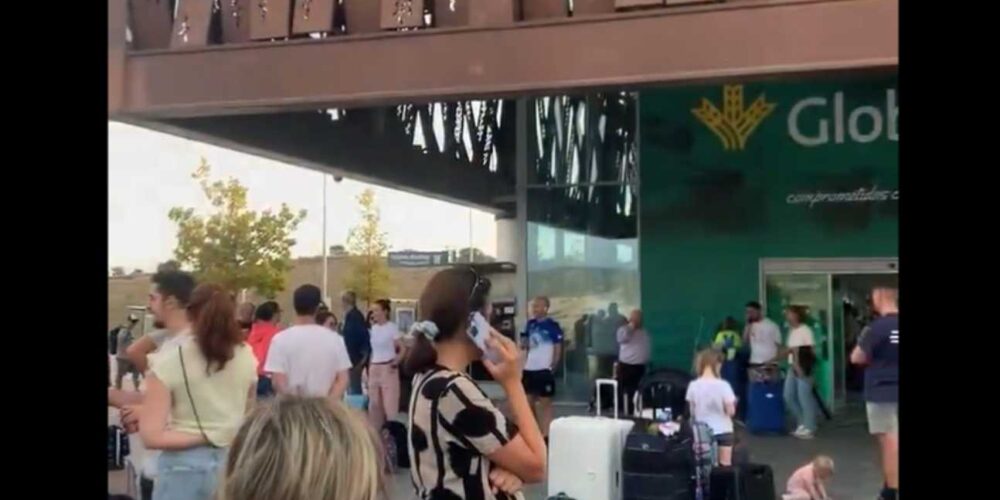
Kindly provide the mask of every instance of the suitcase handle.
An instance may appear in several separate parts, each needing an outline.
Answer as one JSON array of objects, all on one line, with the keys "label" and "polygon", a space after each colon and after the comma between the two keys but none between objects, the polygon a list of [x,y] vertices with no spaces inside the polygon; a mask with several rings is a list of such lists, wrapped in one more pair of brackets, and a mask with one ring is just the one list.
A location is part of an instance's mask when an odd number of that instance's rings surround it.
[{"label": "suitcase handle", "polygon": [[618,405],[619,401],[618,394],[618,381],[614,379],[596,379],[595,382],[597,395],[596,396],[596,416],[601,416],[601,387],[604,385],[611,385],[613,390],[613,397],[614,401],[613,406],[613,418],[618,420]]}]

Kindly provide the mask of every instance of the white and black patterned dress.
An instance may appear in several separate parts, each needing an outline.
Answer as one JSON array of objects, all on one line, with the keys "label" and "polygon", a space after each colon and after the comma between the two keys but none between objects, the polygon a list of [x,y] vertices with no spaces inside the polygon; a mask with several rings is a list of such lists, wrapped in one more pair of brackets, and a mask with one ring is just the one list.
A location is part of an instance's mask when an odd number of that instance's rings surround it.
[{"label": "white and black patterned dress", "polygon": [[408,434],[412,481],[418,497],[424,500],[523,500],[523,494],[509,495],[502,493],[492,494],[488,479],[491,463],[486,457],[506,444],[516,435],[517,430],[492,403],[475,382],[464,374],[441,367],[437,367],[414,377],[409,411],[410,423]]}]

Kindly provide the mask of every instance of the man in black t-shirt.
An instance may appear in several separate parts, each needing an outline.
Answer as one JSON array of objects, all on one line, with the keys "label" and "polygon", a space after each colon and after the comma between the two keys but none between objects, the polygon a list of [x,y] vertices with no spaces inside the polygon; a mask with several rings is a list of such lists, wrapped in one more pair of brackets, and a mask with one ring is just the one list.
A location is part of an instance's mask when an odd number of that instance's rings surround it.
[{"label": "man in black t-shirt", "polygon": [[881,459],[885,483],[880,500],[896,500],[898,493],[898,406],[899,358],[898,292],[895,288],[877,287],[872,291],[872,304],[880,317],[871,323],[868,330],[859,338],[858,343],[851,355],[851,362],[866,367],[864,377],[864,392],[870,433],[877,438],[881,452]]}]

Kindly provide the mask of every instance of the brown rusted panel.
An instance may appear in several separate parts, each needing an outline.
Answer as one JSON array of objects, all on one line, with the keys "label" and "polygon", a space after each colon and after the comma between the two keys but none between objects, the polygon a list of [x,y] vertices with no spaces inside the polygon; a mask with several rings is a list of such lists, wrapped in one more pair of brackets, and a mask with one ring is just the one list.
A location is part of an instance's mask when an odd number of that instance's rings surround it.
[{"label": "brown rusted panel", "polygon": [[323,33],[329,33],[334,31],[334,17],[337,0],[295,0],[295,4],[292,23],[292,31],[296,34],[314,33],[318,32]]},{"label": "brown rusted panel", "polygon": [[125,108],[125,91],[126,75],[125,71],[126,59],[126,30],[128,26],[128,14],[129,8],[127,0],[108,0],[108,9],[108,113],[111,117]]},{"label": "brown rusted panel", "polygon": [[380,31],[381,11],[381,7],[380,0],[343,0],[344,15],[347,34],[354,34],[375,32]]},{"label": "brown rusted panel", "polygon": [[256,0],[219,0],[221,7],[221,19],[222,37],[223,43],[243,43],[250,41],[250,21],[251,9],[252,3]]},{"label": "brown rusted panel", "polygon": [[207,45],[213,11],[213,0],[178,0],[177,14],[174,21],[170,45],[171,48],[202,47]]},{"label": "brown rusted panel", "polygon": [[669,7],[675,6],[696,5],[700,4],[721,3],[727,0],[665,0],[665,5]]},{"label": "brown rusted panel", "polygon": [[470,0],[469,20],[469,24],[473,26],[496,26],[509,25],[521,19],[521,0]]},{"label": "brown rusted panel", "polygon": [[[892,71],[899,63],[899,0],[743,0],[691,9],[655,9],[642,16],[595,16],[587,20],[523,24],[488,29],[426,30],[417,35],[384,34],[360,38],[334,37],[312,43],[281,43],[174,52],[166,51],[131,53],[128,58],[127,87],[128,112],[143,116],[189,116],[374,105],[573,91],[582,89],[631,88],[641,85],[694,84],[784,76],[820,75],[865,70]],[[360,68],[364,71],[347,71],[343,68]]]},{"label": "brown rusted panel", "polygon": [[665,6],[665,0],[615,0],[615,7],[618,9],[623,9],[645,7]]},{"label": "brown rusted panel", "polygon": [[521,6],[524,20],[565,17],[568,16],[568,0],[521,0]]},{"label": "brown rusted panel", "polygon": [[587,15],[613,13],[615,10],[615,0],[574,0],[573,5],[573,17]]},{"label": "brown rusted panel", "polygon": [[469,20],[470,4],[475,3],[469,0],[431,0],[433,16],[433,22],[435,27],[452,27],[465,26],[469,24]]},{"label": "brown rusted panel", "polygon": [[170,0],[128,0],[128,7],[130,20],[129,24],[132,35],[132,48],[136,50],[159,49],[167,48],[170,44],[173,14]]},{"label": "brown rusted panel", "polygon": [[255,40],[265,40],[289,37],[291,25],[292,0],[252,0],[250,22],[251,38]]},{"label": "brown rusted panel", "polygon": [[380,25],[382,29],[416,28],[424,26],[424,0],[381,0],[381,21]]}]

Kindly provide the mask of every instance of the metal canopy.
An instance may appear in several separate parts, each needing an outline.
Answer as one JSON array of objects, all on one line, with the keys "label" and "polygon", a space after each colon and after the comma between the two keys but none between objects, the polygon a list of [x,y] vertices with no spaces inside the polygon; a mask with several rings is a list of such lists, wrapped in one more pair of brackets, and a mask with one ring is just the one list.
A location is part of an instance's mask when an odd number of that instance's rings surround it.
[{"label": "metal canopy", "polygon": [[[109,115],[150,119],[378,105],[559,92],[587,89],[699,82],[794,74],[818,74],[835,71],[896,68],[898,61],[898,0],[733,0],[723,4],[517,23],[498,27],[443,28],[172,50],[129,52],[112,34],[125,32],[123,13],[109,11]],[[125,1],[111,0],[112,7]]]}]

